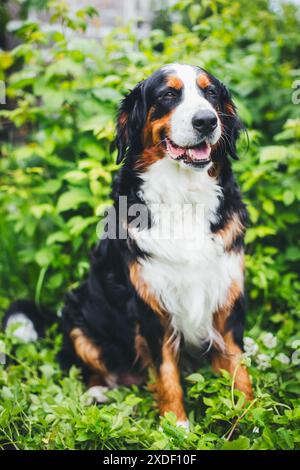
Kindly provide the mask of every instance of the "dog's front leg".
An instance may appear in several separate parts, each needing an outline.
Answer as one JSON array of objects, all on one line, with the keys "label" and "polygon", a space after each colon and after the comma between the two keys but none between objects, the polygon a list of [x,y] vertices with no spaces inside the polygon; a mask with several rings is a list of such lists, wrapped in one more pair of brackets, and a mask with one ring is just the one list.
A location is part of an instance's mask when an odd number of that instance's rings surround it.
[{"label": "dog's front leg", "polygon": [[242,363],[242,351],[240,347],[235,343],[230,332],[224,336],[225,350],[224,352],[214,351],[212,355],[212,366],[215,372],[219,372],[223,369],[228,371],[234,378],[234,387],[243,392],[245,395],[247,401],[251,401],[253,398],[253,394],[252,387],[247,369]]},{"label": "dog's front leg", "polygon": [[[183,392],[180,381],[180,376],[178,362],[178,351],[171,339],[170,340],[168,315],[161,307],[159,303],[149,290],[140,273],[140,265],[134,262],[130,268],[130,279],[139,296],[150,309],[146,311],[143,324],[141,328],[143,335],[147,342],[151,358],[151,361],[155,368],[157,377],[155,386],[151,387],[156,394],[161,416],[168,412],[173,412],[177,418],[177,424],[182,425],[188,430],[189,426],[183,403]],[[159,329],[162,336],[161,346],[154,340],[155,348],[153,344],[153,329],[149,329],[149,324],[155,319],[156,325],[156,329]],[[158,349],[161,354],[156,354]]]},{"label": "dog's front leg", "polygon": [[178,362],[178,353],[169,338],[164,338],[162,345],[161,363],[156,366],[157,377],[156,384],[156,393],[161,416],[168,412],[173,412],[177,417],[177,424],[183,426],[188,429],[189,426],[183,403],[183,392],[180,381],[180,376]]},{"label": "dog's front leg", "polygon": [[242,357],[243,353],[242,346],[244,325],[245,309],[243,293],[241,291],[237,283],[234,282],[231,287],[226,304],[215,313],[214,324],[215,328],[223,339],[223,349],[217,346],[214,349],[212,353],[212,366],[215,372],[219,372],[223,369],[229,372],[234,378],[234,387],[244,393],[247,401],[251,401],[253,398],[252,386],[248,372],[245,366],[242,362]]}]

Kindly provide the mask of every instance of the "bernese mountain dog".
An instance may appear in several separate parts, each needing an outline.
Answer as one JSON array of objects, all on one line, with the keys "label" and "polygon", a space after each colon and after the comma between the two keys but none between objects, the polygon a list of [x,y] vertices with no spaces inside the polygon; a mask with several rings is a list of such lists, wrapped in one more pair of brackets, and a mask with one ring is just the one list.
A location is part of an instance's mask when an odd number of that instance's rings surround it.
[{"label": "bernese mountain dog", "polygon": [[[121,102],[117,122],[118,163],[123,162],[113,185],[113,213],[115,230],[106,230],[91,256],[90,270],[86,280],[76,289],[68,294],[62,311],[61,326],[63,333],[63,344],[60,360],[64,367],[73,364],[80,366],[95,399],[102,400],[104,387],[113,387],[119,384],[140,384],[147,378],[147,368],[152,367],[156,378],[154,389],[161,415],[174,412],[180,425],[189,426],[184,406],[178,359],[183,346],[195,348],[198,352],[210,350],[213,370],[218,371],[224,369],[234,376],[235,387],[243,392],[248,401],[253,397],[251,383],[246,369],[241,360],[245,316],[244,289],[244,237],[247,220],[247,212],[231,168],[230,157],[237,160],[236,141],[242,126],[229,92],[218,79],[200,67],[178,64],[171,64],[162,67],[137,85]],[[5,317],[6,325],[16,321],[26,321],[18,332],[24,338],[34,339],[41,334],[49,316],[42,318],[38,308],[23,301],[12,304]],[[127,211],[120,211],[121,200],[126,202]],[[111,214],[105,227],[113,222]]]}]

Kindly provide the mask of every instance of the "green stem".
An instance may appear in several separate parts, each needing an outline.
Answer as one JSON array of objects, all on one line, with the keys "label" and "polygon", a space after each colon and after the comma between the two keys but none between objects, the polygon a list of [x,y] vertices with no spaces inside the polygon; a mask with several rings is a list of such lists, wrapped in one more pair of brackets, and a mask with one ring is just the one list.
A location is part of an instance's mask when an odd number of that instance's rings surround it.
[{"label": "green stem", "polygon": [[228,441],[229,441],[232,435],[238,424],[241,420],[248,412],[256,402],[258,399],[259,398],[255,398],[250,404],[246,410],[242,413],[242,415],[237,418],[232,427],[226,439]]},{"label": "green stem", "polygon": [[39,307],[40,305],[40,300],[41,292],[45,276],[48,266],[45,267],[40,270],[40,271],[36,287],[35,296],[35,302]]}]

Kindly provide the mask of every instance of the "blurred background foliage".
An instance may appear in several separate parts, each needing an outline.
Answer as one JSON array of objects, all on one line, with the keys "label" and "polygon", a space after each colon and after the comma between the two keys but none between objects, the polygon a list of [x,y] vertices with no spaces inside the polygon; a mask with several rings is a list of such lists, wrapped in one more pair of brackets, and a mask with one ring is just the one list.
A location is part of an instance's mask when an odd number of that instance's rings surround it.
[{"label": "blurred background foliage", "polygon": [[[124,93],[162,64],[177,61],[204,66],[230,86],[242,118],[247,126],[250,142],[249,149],[242,138],[239,162],[234,165],[250,212],[251,224],[247,234],[247,283],[253,320],[269,321],[276,313],[285,315],[298,307],[299,282],[297,277],[300,255],[298,242],[299,216],[297,210],[300,194],[298,178],[300,125],[299,112],[300,106],[292,103],[293,83],[300,74],[300,28],[299,9],[294,5],[285,3],[272,10],[268,1],[179,1],[171,9],[157,12],[150,35],[139,42],[129,26],[113,30],[103,41],[87,38],[84,32],[90,17],[99,14],[90,6],[71,14],[66,3],[60,1],[29,0],[22,2],[21,21],[8,22],[6,27],[18,41],[16,47],[8,51],[0,50],[0,78],[6,82],[7,104],[0,110],[1,154],[0,167],[1,177],[0,210],[1,214],[0,291],[0,307],[5,308],[10,300],[19,297],[34,297],[39,301],[57,306],[67,288],[81,279],[88,267],[88,251],[96,241],[96,226],[100,214],[108,203],[112,178],[117,169],[112,149],[116,108]],[[47,10],[50,27],[42,29],[38,22],[25,19],[29,7]],[[171,21],[175,13],[177,22]]]},{"label": "blurred background foliage", "polygon": [[[232,92],[240,114],[248,130],[249,142],[243,137],[240,143],[240,159],[234,166],[250,215],[251,222],[247,234],[247,252],[248,334],[257,339],[267,328],[277,335],[278,350],[287,354],[299,346],[299,227],[300,104],[293,103],[294,81],[300,77],[300,12],[295,4],[257,0],[251,3],[247,0],[179,1],[171,8],[157,12],[149,35],[138,40],[131,25],[117,28],[100,41],[88,37],[85,33],[87,22],[98,13],[93,7],[84,7],[75,14],[69,11],[67,3],[55,0],[22,0],[19,21],[10,21],[6,1],[0,7],[1,41],[8,32],[17,44],[10,50],[0,49],[0,80],[5,80],[7,104],[0,107],[0,170],[1,174],[0,201],[0,309],[5,309],[11,300],[21,297],[34,298],[39,302],[57,308],[62,304],[64,292],[78,283],[87,272],[90,248],[97,241],[96,228],[100,215],[109,202],[111,181],[116,171],[114,143],[116,108],[122,96],[140,80],[165,63],[182,62],[205,67],[228,85]],[[275,361],[275,372],[252,372],[260,388],[269,387],[267,391],[293,408],[299,389],[299,373],[292,364],[284,367]],[[293,448],[299,437],[295,430],[285,431],[290,419],[299,419],[299,411],[289,411],[289,417],[281,418],[275,405],[275,418],[270,416],[270,402],[264,408],[257,408],[253,414],[258,423],[274,419],[283,426],[277,436],[265,427],[265,435],[256,445],[265,448]],[[42,27],[40,22],[27,19],[27,13],[33,9],[47,11],[48,28]],[[210,408],[206,419],[209,430],[216,410],[223,406],[217,399],[203,402]],[[200,375],[191,391],[193,397],[207,388]],[[214,386],[217,394],[225,389],[221,378]],[[33,354],[31,350],[23,349],[24,360]],[[239,443],[243,449],[249,446],[249,439]],[[214,438],[207,434],[208,445]],[[11,380],[19,381],[17,374]],[[19,370],[20,378],[25,369]]]}]

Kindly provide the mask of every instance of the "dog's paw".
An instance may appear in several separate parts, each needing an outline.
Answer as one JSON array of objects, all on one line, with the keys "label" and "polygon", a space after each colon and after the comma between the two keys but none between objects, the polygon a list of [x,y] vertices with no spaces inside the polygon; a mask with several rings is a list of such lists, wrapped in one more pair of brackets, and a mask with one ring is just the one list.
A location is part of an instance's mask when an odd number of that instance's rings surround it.
[{"label": "dog's paw", "polygon": [[90,388],[86,391],[85,398],[85,402],[88,406],[89,405],[97,403],[102,404],[107,402],[108,398],[105,394],[109,389],[109,387],[103,386],[94,386]]},{"label": "dog's paw", "polygon": [[[176,426],[181,427],[179,428],[183,429],[187,434],[190,430],[189,420],[179,420],[176,422]],[[159,431],[164,431],[163,427],[161,426],[159,426]]]},{"label": "dog's paw", "polygon": [[190,427],[189,420],[178,420],[176,423],[176,425],[183,428],[188,432],[190,431]]}]

